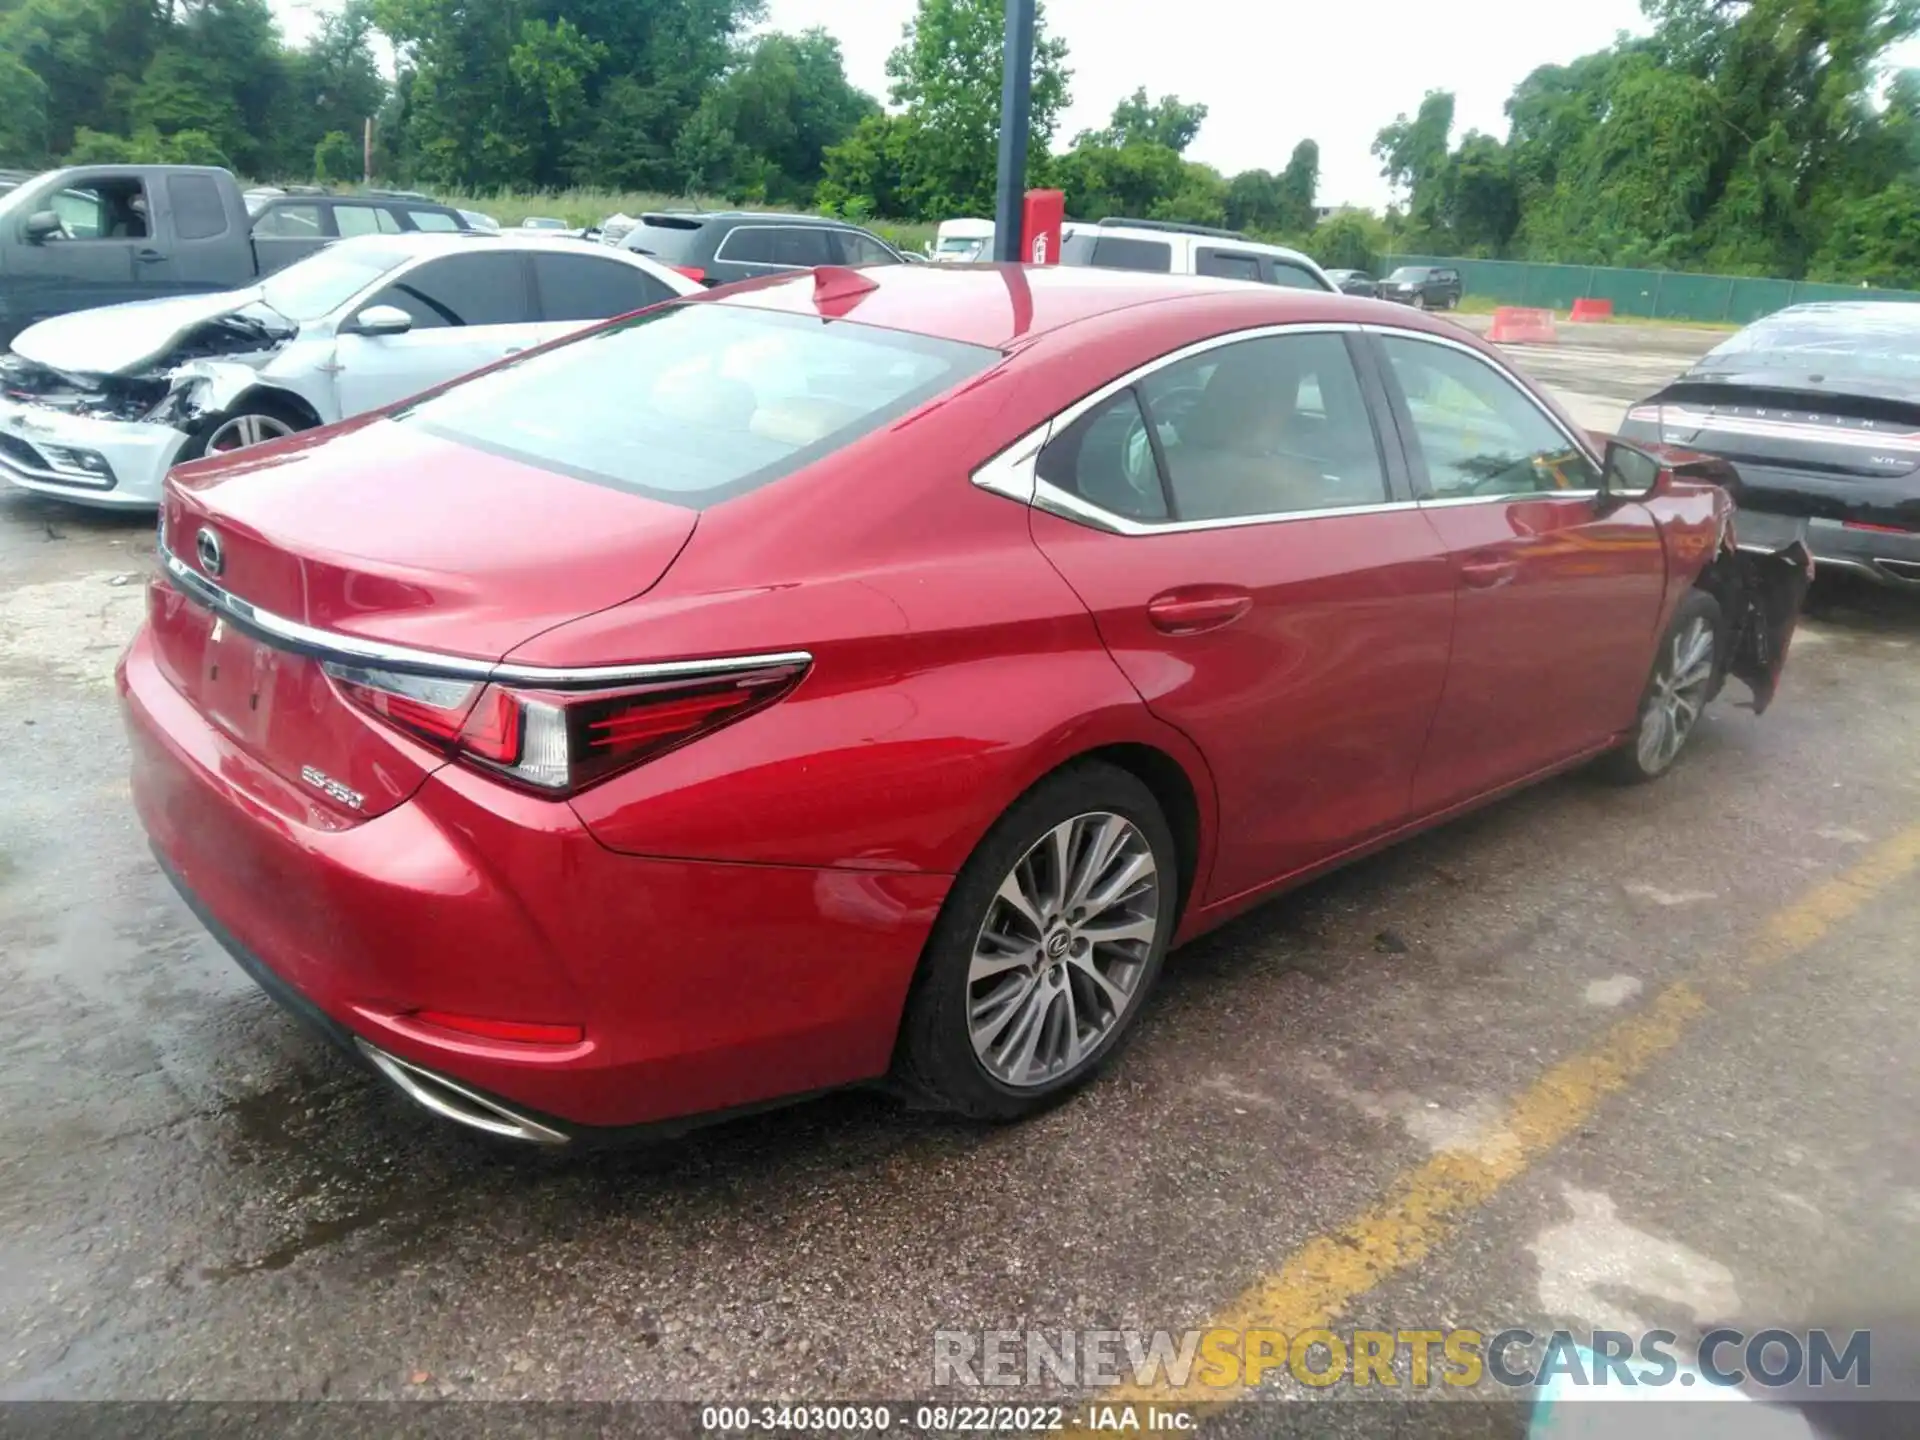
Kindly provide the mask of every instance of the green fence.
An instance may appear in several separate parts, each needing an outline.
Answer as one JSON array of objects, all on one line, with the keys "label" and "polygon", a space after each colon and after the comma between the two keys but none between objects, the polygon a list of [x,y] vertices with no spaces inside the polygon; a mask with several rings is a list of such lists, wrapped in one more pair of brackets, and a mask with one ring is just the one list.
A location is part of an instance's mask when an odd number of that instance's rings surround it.
[{"label": "green fence", "polygon": [[1568,311],[1576,298],[1610,299],[1616,315],[1745,324],[1792,304],[1837,300],[1884,300],[1920,302],[1920,292],[1885,290],[1818,283],[1660,271],[1407,255],[1385,257],[1386,271],[1402,265],[1443,265],[1460,270],[1465,293],[1503,304]]}]

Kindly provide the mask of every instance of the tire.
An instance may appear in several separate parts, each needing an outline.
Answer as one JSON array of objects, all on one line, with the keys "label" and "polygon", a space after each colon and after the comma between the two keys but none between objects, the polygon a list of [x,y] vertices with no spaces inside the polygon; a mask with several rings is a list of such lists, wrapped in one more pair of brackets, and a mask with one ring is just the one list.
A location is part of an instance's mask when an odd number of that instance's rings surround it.
[{"label": "tire", "polygon": [[[181,462],[213,454],[228,453],[313,427],[313,421],[291,405],[265,396],[248,397],[231,410],[206,417],[198,424],[178,457]],[[240,443],[226,443],[229,439]]]},{"label": "tire", "polygon": [[1719,688],[1725,665],[1725,627],[1721,609],[1714,596],[1695,588],[1683,599],[1658,649],[1630,739],[1600,761],[1599,772],[1616,783],[1633,784],[1653,781],[1670,771],[1696,728],[1702,711]]},{"label": "tire", "polygon": [[[1123,1046],[1160,971],[1173,931],[1179,899],[1178,856],[1169,826],[1150,790],[1134,775],[1102,762],[1081,762],[1053,774],[1017,801],[984,838],[955,881],[925,949],[897,1044],[894,1080],[910,1099],[928,1107],[976,1119],[1005,1121],[1031,1114],[1085,1084]],[[1066,845],[1068,885],[1058,884],[1057,839]],[[1088,894],[1102,905],[1057,905],[1063,890],[1068,903]]]}]

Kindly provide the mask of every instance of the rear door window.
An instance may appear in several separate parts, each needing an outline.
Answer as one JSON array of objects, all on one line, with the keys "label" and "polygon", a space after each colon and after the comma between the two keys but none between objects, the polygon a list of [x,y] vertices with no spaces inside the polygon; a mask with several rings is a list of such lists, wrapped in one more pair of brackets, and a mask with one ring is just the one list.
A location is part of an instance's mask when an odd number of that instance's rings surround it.
[{"label": "rear door window", "polygon": [[1256,255],[1232,252],[1211,247],[1201,247],[1196,254],[1196,272],[1201,275],[1259,282],[1262,278],[1260,258]]},{"label": "rear door window", "polygon": [[719,261],[774,265],[803,268],[835,263],[829,231],[821,227],[787,226],[740,226],[729,233],[714,258]]},{"label": "rear door window", "polygon": [[704,303],[657,309],[466,380],[411,407],[397,418],[463,444],[589,481],[701,509],[785,476],[870,432],[999,361],[997,350],[852,323]]},{"label": "rear door window", "polygon": [[1295,288],[1322,291],[1326,289],[1317,276],[1303,266],[1274,257],[1270,262],[1270,283],[1285,288]]},{"label": "rear door window", "polygon": [[533,323],[535,317],[528,292],[523,258],[515,252],[463,254],[438,258],[418,266],[378,293],[368,304],[394,305],[408,312],[417,328]]},{"label": "rear door window", "polygon": [[321,207],[316,204],[276,204],[260,216],[254,223],[253,234],[260,237],[308,240],[322,240],[330,237],[325,225]]},{"label": "rear door window", "polygon": [[1172,248],[1168,242],[1107,235],[1097,235],[1090,237],[1075,237],[1087,241],[1082,248],[1087,258],[1076,262],[1071,255],[1064,255],[1068,263],[1082,263],[1096,267],[1170,274],[1172,267]]},{"label": "rear door window", "polygon": [[585,321],[616,317],[671,298],[674,293],[662,282],[631,263],[579,254],[539,254],[531,257],[542,317],[548,321]]},{"label": "rear door window", "polygon": [[408,219],[416,230],[436,232],[454,232],[462,228],[456,217],[441,211],[410,208],[405,212]]},{"label": "rear door window", "polygon": [[841,263],[852,266],[897,263],[897,257],[879,241],[861,231],[849,230],[836,232],[842,256]]},{"label": "rear door window", "polygon": [[369,205],[347,204],[333,206],[338,235],[346,237],[383,233],[387,234],[400,233],[402,227],[396,217],[387,208]]}]

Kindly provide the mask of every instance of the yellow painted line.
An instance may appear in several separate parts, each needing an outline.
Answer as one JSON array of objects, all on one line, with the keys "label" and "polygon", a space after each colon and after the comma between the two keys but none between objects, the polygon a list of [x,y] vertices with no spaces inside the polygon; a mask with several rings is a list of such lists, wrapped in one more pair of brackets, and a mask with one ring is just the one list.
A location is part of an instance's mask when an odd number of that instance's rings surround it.
[{"label": "yellow painted line", "polygon": [[[1736,967],[1705,967],[1659,992],[1645,1007],[1615,1024],[1594,1047],[1558,1064],[1512,1102],[1499,1125],[1470,1152],[1446,1151],[1397,1177],[1380,1203],[1346,1224],[1307,1242],[1280,1265],[1195,1329],[1276,1330],[1289,1336],[1329,1325],[1348,1305],[1396,1274],[1420,1263],[1511,1181],[1590,1120],[1604,1100],[1627,1086],[1680,1041],[1690,1025],[1706,1011],[1709,990],[1738,991],[1759,971],[1801,954],[1891,885],[1920,869],[1920,825],[1879,844],[1855,865],[1769,917]],[[1190,1377],[1186,1386],[1119,1387],[1098,1394],[1098,1404],[1173,1404],[1189,1411],[1231,1398],[1240,1391],[1202,1385]]]}]

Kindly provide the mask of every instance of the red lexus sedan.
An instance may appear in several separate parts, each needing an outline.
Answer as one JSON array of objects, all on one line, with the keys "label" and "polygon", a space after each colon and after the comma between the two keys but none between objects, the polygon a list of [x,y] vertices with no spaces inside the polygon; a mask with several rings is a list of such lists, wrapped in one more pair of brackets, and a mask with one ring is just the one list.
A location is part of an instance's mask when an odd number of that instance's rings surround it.
[{"label": "red lexus sedan", "polygon": [[1169,948],[1325,869],[1552,773],[1597,758],[1632,780],[1665,772],[1729,672],[1769,699],[1810,569],[1803,552],[1744,553],[1707,460],[1596,443],[1489,350],[1444,320],[1340,295],[1085,269],[900,267],[807,272],[646,311],[359,420],[177,470],[168,483],[148,618],[120,667],[139,812],[163,866],[208,926],[262,985],[432,1111],[485,1131],[550,1143],[714,1115],[882,1077],[968,1116],[1015,1117],[1089,1078],[1132,1028]]}]

